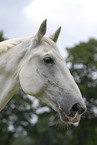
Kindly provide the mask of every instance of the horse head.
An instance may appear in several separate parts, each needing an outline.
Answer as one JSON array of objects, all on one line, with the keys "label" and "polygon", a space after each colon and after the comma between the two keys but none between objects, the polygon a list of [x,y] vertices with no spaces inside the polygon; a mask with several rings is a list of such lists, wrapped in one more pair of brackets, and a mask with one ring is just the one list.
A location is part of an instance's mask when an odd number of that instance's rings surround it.
[{"label": "horse head", "polygon": [[86,107],[79,89],[66,65],[66,63],[64,59],[61,55],[56,45],[57,40],[61,29],[61,27],[54,33],[49,37],[45,37],[46,29],[46,19],[41,25],[38,31],[34,37],[30,39],[30,46],[25,61],[22,62],[21,69],[20,68],[19,76],[20,84],[24,92],[30,95],[32,95],[40,99],[51,107],[56,111],[59,113],[60,119],[64,122],[76,122],[80,120],[81,116],[81,114],[85,111]]}]

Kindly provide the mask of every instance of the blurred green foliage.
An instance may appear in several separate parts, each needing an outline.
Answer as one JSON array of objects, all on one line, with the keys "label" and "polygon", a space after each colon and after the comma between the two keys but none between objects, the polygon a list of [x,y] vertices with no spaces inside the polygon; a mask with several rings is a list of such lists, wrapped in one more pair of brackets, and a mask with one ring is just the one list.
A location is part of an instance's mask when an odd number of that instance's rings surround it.
[{"label": "blurred green foliage", "polygon": [[86,43],[81,43],[71,48],[67,48],[68,53],[67,62],[68,64],[70,61],[70,69],[75,79],[78,84],[83,96],[84,97],[86,98],[87,108],[87,112],[84,116],[83,114],[83,120],[80,122],[79,127],[80,128],[76,128],[73,130],[75,133],[76,139],[78,139],[78,142],[75,144],[84,145],[96,145],[97,143],[97,138],[96,140],[97,134],[97,126],[96,124],[97,120],[96,115],[97,117],[97,40],[93,39],[88,39],[90,40]]},{"label": "blurred green foliage", "polygon": [[[35,107],[34,100],[36,99],[32,99],[22,92],[17,93],[0,113],[0,145],[54,145],[96,145],[97,143],[97,117],[96,119],[97,113],[97,98],[96,100],[97,92],[96,94],[97,86],[97,40],[93,39],[91,39],[86,43],[81,43],[71,48],[67,48],[68,56],[66,60],[71,72],[75,79],[81,91],[84,98],[86,98],[87,108],[87,112],[83,115],[79,125],[74,126],[76,125],[61,124],[60,120],[59,119],[58,114],[49,107],[48,107],[47,111],[40,112],[37,110],[44,108],[45,108],[46,105],[39,101],[39,102]],[[0,41],[4,40],[3,36],[3,32],[0,32]]]}]

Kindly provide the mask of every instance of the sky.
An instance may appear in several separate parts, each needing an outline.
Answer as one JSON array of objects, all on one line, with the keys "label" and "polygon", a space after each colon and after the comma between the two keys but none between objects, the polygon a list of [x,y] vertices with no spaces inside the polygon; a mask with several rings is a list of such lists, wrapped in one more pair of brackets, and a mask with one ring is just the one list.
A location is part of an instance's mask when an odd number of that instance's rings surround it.
[{"label": "sky", "polygon": [[48,36],[52,34],[59,26],[63,26],[57,43],[58,48],[59,48],[62,55],[64,57],[67,55],[65,49],[68,47],[72,47],[80,42],[87,42],[89,38],[96,38],[97,40],[97,1],[95,0],[15,0],[0,0],[0,31],[3,31],[5,37],[10,38],[22,37],[31,35],[35,35],[41,23],[44,19],[47,19],[47,29],[46,36]]}]

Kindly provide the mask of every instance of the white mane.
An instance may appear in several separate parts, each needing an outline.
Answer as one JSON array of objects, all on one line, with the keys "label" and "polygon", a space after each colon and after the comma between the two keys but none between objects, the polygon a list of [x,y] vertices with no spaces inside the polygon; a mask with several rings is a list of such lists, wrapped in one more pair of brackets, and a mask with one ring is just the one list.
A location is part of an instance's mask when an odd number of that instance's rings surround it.
[{"label": "white mane", "polygon": [[[8,40],[7,40],[0,42],[0,54],[4,53],[5,52],[9,49],[14,48],[12,47],[16,46],[26,40],[30,38],[33,38],[33,36],[29,36],[27,37],[20,38],[16,38]],[[55,47],[58,51],[58,49],[53,42],[54,41],[50,41],[52,40],[45,38],[47,37],[44,37],[44,41],[45,41],[49,44],[53,46],[54,49]]]},{"label": "white mane", "polygon": [[25,40],[29,38],[31,38],[31,36],[27,37],[21,38],[16,38],[8,40],[1,42],[0,43],[0,54],[4,53],[5,52],[9,49],[21,43]]}]

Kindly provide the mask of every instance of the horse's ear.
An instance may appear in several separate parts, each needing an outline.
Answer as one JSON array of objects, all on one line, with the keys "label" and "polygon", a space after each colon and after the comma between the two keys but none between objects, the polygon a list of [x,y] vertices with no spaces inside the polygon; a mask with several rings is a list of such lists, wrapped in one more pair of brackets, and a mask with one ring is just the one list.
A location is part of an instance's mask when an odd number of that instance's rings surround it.
[{"label": "horse's ear", "polygon": [[57,42],[57,40],[61,30],[61,27],[59,27],[56,31],[56,32],[52,34],[49,38],[53,40],[55,42]]},{"label": "horse's ear", "polygon": [[46,25],[47,19],[45,19],[41,24],[37,34],[36,33],[36,38],[37,38],[39,42],[45,34],[46,32]]}]

